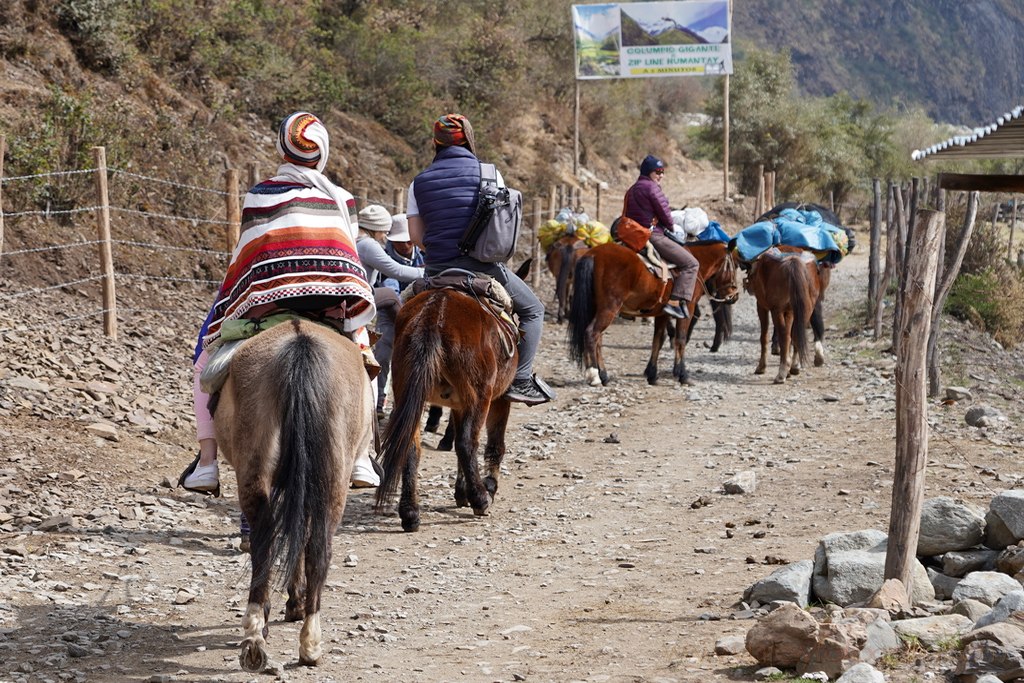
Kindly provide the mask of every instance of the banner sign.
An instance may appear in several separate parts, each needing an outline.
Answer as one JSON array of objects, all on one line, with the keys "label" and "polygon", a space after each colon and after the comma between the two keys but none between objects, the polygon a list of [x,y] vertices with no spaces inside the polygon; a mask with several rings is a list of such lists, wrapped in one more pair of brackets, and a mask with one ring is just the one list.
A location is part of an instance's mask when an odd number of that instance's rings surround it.
[{"label": "banner sign", "polygon": [[577,79],[631,78],[644,77],[721,75],[732,73],[729,15],[729,0],[675,0],[669,1],[581,5],[572,5]]}]

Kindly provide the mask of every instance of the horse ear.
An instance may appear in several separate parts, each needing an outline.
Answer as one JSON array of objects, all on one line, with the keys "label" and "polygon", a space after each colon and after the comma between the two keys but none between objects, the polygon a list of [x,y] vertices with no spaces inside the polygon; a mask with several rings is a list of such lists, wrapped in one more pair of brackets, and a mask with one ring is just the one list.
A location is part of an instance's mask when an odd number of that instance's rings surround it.
[{"label": "horse ear", "polygon": [[529,273],[532,265],[533,258],[531,257],[522,264],[519,267],[515,272],[518,277],[525,280]]}]

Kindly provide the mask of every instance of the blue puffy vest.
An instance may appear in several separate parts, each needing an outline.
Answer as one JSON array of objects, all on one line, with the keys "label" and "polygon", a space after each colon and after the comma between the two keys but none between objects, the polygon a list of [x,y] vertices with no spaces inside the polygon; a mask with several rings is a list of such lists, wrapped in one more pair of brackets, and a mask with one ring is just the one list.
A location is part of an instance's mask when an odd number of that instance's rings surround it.
[{"label": "blue puffy vest", "polygon": [[450,146],[438,151],[432,164],[415,177],[414,191],[420,217],[424,222],[424,232],[425,262],[428,267],[442,265],[459,257],[458,243],[468,226],[477,205],[480,180],[479,159],[471,152],[462,146]]}]

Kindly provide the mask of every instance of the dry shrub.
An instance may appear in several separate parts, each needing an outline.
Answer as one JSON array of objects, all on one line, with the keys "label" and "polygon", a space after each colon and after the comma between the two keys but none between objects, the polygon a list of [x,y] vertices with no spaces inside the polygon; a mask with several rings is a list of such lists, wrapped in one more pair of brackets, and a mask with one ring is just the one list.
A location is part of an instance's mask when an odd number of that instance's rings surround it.
[{"label": "dry shrub", "polygon": [[947,311],[972,323],[991,334],[995,340],[1007,348],[1013,348],[1024,335],[1024,279],[1018,269],[1003,262],[977,273],[964,273],[959,276],[952,289],[947,304]]}]

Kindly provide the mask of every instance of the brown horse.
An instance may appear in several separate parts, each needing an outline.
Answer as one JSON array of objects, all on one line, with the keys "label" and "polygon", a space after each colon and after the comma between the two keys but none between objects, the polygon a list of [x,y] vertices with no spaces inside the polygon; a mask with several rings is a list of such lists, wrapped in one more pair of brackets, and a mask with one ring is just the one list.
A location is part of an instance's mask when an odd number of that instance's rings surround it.
[{"label": "brown horse", "polygon": [[297,320],[277,325],[244,343],[235,354],[214,415],[218,444],[236,472],[240,507],[251,525],[251,580],[239,660],[243,670],[262,671],[267,663],[266,641],[270,603],[270,573],[279,558],[282,562],[282,577],[287,584],[286,621],[305,620],[300,633],[299,659],[302,664],[315,665],[321,656],[320,598],[331,562],[333,534],[343,515],[351,470],[357,455],[370,448],[374,403],[359,347],[333,330],[308,320]]},{"label": "brown horse", "polygon": [[[618,244],[610,243],[591,248],[578,259],[574,276],[575,281],[568,323],[568,340],[570,355],[585,371],[586,378],[591,385],[608,384],[609,378],[604,363],[602,345],[603,334],[619,313],[654,317],[654,331],[650,358],[644,373],[650,385],[657,382],[657,359],[665,339],[669,320],[662,310],[671,291],[672,283],[652,274],[635,252]],[[721,242],[692,242],[685,245],[699,262],[696,290],[690,298],[689,313],[692,318],[697,301],[705,291],[705,281],[725,270],[725,280],[733,284],[720,294],[733,299],[738,295],[733,260],[727,257],[726,245]],[[685,350],[689,320],[675,320],[673,376],[685,385],[689,380],[685,365]]]},{"label": "brown horse", "polygon": [[[497,489],[501,463],[505,453],[505,432],[511,404],[503,395],[513,380],[518,361],[516,331],[481,302],[466,293],[452,289],[431,289],[417,295],[404,305],[396,321],[396,340],[391,368],[395,403],[382,440],[381,465],[384,472],[375,503],[379,511],[394,497],[400,478],[403,484],[398,509],[404,531],[418,531],[420,520],[417,473],[421,451],[420,418],[426,403],[450,407],[458,465],[454,499],[459,507],[471,506],[476,515],[485,515]],[[486,477],[481,479],[477,457],[481,429],[486,425],[487,435],[485,451]]]},{"label": "brown horse", "polygon": [[569,304],[573,273],[578,256],[587,248],[585,242],[574,235],[565,235],[553,243],[546,252],[546,262],[549,270],[555,278],[556,282],[555,296],[556,300],[556,323],[561,324],[568,314]]},{"label": "brown horse", "polygon": [[[779,353],[779,369],[773,381],[777,384],[784,383],[788,376],[799,374],[800,363],[807,360],[808,350],[806,329],[819,302],[823,291],[818,265],[813,254],[796,247],[782,246],[767,250],[752,264],[747,279],[748,290],[755,296],[760,326],[761,354],[754,374],[765,374],[770,345],[769,315],[778,337]],[[816,366],[824,363],[824,355],[819,333],[824,333],[815,325]]]}]

